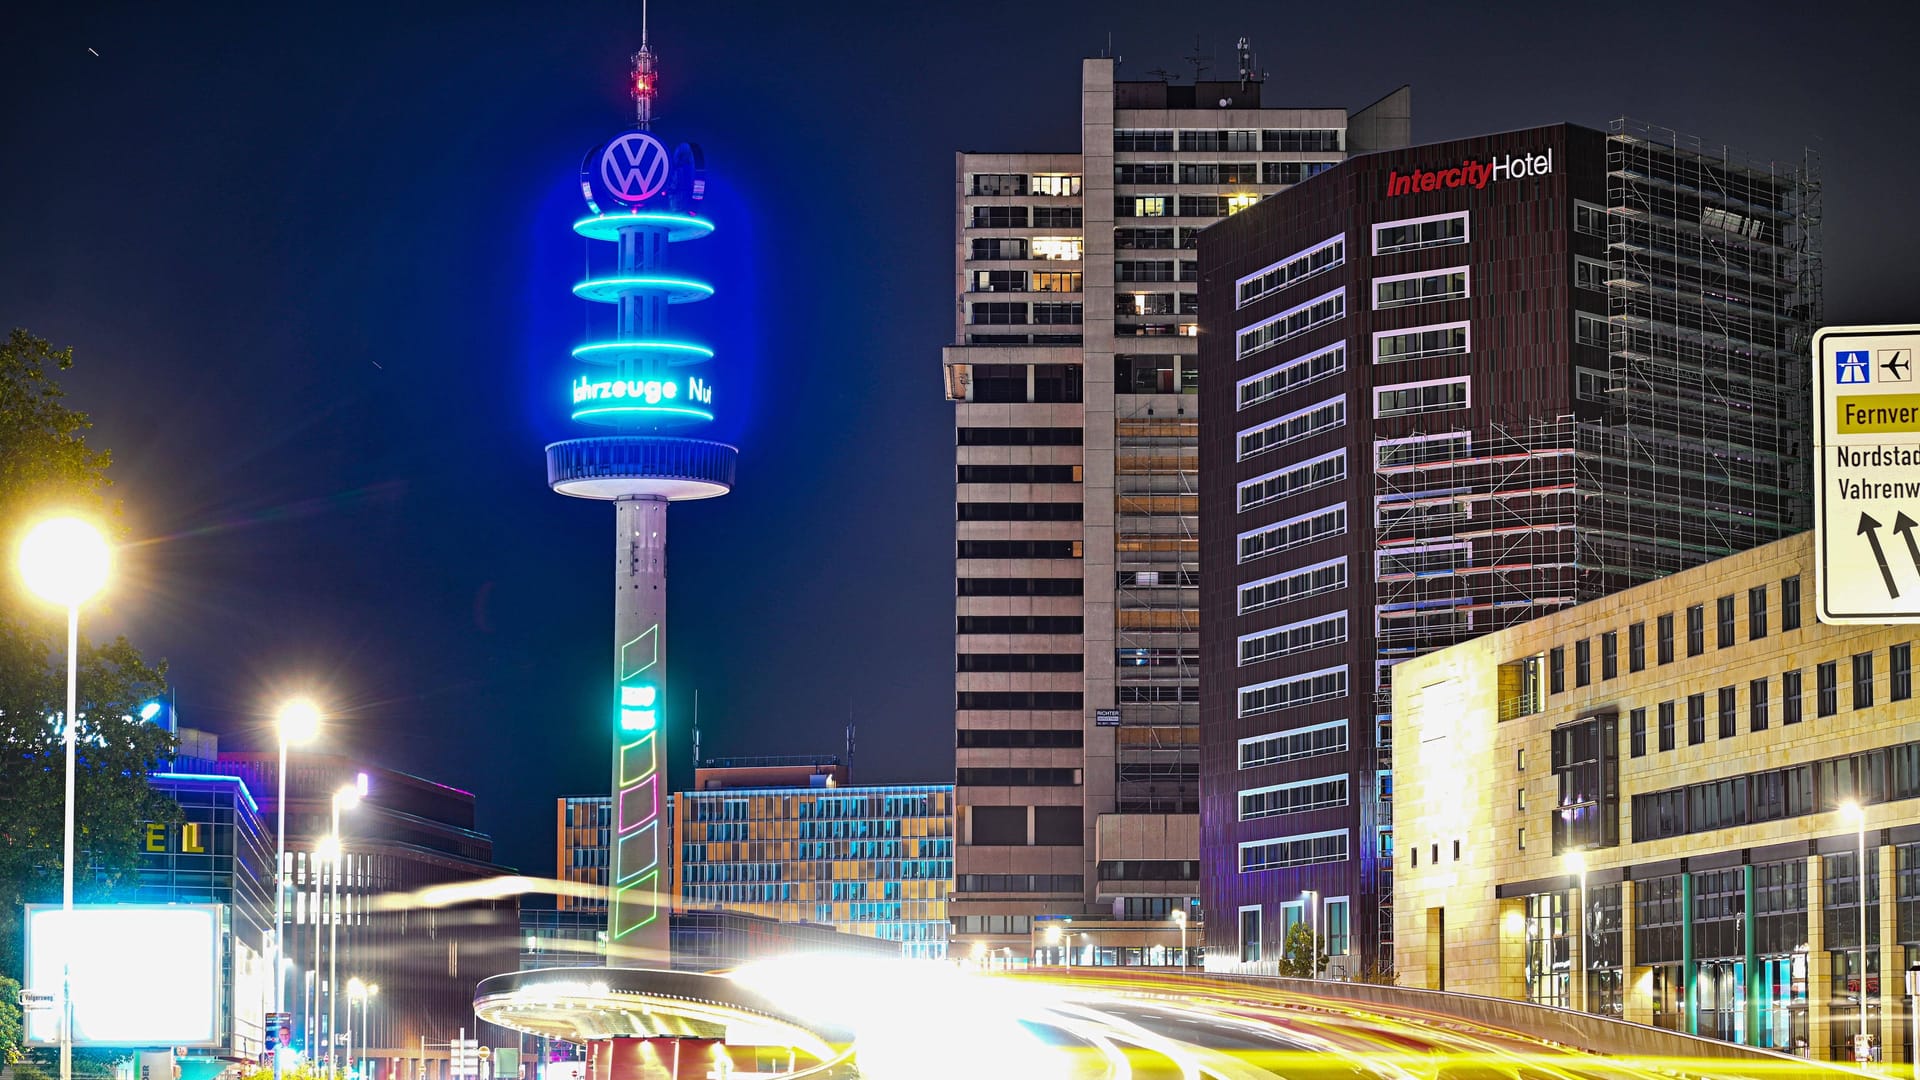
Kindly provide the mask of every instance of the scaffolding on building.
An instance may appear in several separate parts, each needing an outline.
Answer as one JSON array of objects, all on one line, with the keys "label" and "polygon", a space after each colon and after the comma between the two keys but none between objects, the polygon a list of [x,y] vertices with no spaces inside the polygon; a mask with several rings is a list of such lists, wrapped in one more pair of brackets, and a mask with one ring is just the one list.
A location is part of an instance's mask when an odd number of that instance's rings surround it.
[{"label": "scaffolding on building", "polygon": [[1817,158],[1808,150],[1797,164],[1758,162],[1666,129],[1622,118],[1611,123],[1607,140],[1606,274],[1609,367],[1603,379],[1584,380],[1580,439],[1582,600],[1660,577],[1803,530],[1811,525],[1808,344],[1821,314],[1821,184]]},{"label": "scaffolding on building", "polygon": [[1191,406],[1168,417],[1164,396],[1117,397],[1126,414],[1115,419],[1115,698],[1120,716],[1116,739],[1116,810],[1121,813],[1198,813],[1198,679],[1198,423]]}]

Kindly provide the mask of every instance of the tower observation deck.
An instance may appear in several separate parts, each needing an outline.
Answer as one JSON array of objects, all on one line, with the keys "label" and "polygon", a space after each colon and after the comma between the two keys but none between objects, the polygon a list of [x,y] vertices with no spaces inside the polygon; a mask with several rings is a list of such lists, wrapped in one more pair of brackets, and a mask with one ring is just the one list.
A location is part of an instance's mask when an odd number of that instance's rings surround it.
[{"label": "tower observation deck", "polygon": [[581,185],[590,213],[572,226],[587,241],[615,245],[612,271],[593,274],[572,288],[577,298],[616,309],[612,338],[585,342],[571,351],[578,366],[570,386],[571,419],[604,432],[546,446],[548,484],[562,495],[613,502],[616,522],[614,690],[611,710],[614,831],[609,869],[608,962],[624,966],[668,965],[668,897],[663,895],[662,811],[666,780],[666,514],[669,503],[718,497],[732,489],[738,449],[690,434],[714,419],[714,389],[704,367],[715,355],[710,348],[670,332],[671,309],[710,298],[713,286],[671,269],[671,246],[707,237],[715,226],[697,212],[706,184],[700,148],[685,142],[671,150],[650,129],[655,76],[653,55],[644,39],[633,68],[638,124],[591,150],[582,163]]}]

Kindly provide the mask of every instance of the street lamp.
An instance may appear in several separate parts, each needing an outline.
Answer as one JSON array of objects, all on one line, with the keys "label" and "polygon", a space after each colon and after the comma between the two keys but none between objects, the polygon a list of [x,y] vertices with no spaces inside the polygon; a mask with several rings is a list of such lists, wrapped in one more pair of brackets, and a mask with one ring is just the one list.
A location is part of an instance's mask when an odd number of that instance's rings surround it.
[{"label": "street lamp", "polygon": [[1188,969],[1187,958],[1187,915],[1183,909],[1177,908],[1172,913],[1173,921],[1177,924],[1180,933],[1181,969],[1184,973]]},{"label": "street lamp", "polygon": [[356,1061],[354,1034],[353,1006],[357,1003],[361,1008],[361,1038],[363,1043],[369,1039],[370,1020],[369,1011],[372,997],[377,996],[379,989],[378,985],[367,983],[357,977],[351,977],[347,986],[349,1000],[346,1031],[346,1061],[349,1077],[357,1076],[359,1071]]},{"label": "street lamp", "polygon": [[[65,768],[65,799],[63,845],[63,917],[71,933],[74,888],[75,802],[75,764],[77,753],[77,658],[79,606],[103,588],[112,565],[112,552],[104,537],[93,526],[77,518],[55,518],[36,525],[27,534],[20,547],[18,565],[28,590],[45,600],[68,609],[67,655],[67,688],[64,730]],[[72,1080],[72,1025],[70,963],[64,962],[61,1002],[60,1080]]]},{"label": "street lamp", "polygon": [[346,1018],[345,1063],[348,1077],[352,1078],[355,1074],[354,1063],[354,1023],[353,1012],[355,1004],[364,1000],[366,993],[366,984],[356,976],[350,978],[347,987],[349,1001]]},{"label": "street lamp", "polygon": [[1838,807],[1844,815],[1855,823],[1857,834],[1857,866],[1860,958],[1858,977],[1860,1027],[1856,1059],[1860,1058],[1865,1048],[1868,1035],[1867,974],[1867,872],[1865,819],[1864,808],[1857,802],[1850,801]]},{"label": "street lamp", "polygon": [[[1301,896],[1307,911],[1307,920],[1310,931],[1309,968],[1309,979],[1317,980],[1319,966],[1318,953],[1320,931],[1319,920],[1319,892],[1315,890],[1304,890]],[[1281,948],[1285,949],[1284,941]]]},{"label": "street lamp", "polygon": [[1586,921],[1587,915],[1586,895],[1587,861],[1583,851],[1573,851],[1566,854],[1565,861],[1568,871],[1578,877],[1579,932],[1574,944],[1570,977],[1570,1001],[1578,1011],[1587,1012],[1586,991],[1586,952],[1585,945],[1587,933]]},{"label": "street lamp", "polygon": [[348,785],[337,790],[332,798],[332,857],[330,861],[331,895],[329,922],[327,1001],[327,1052],[329,1080],[335,1078],[335,1058],[333,1042],[336,1025],[339,905],[339,880],[343,855],[340,827],[340,813],[343,807],[350,808],[358,804],[362,793],[358,786]]},{"label": "street lamp", "polygon": [[[285,845],[286,781],[289,745],[310,742],[317,733],[320,720],[319,710],[309,699],[297,698],[283,703],[277,714],[279,752],[275,881],[274,967],[275,971],[274,1008],[276,1013],[284,1010],[284,974],[279,960],[284,954],[285,900]],[[277,1047],[273,1060],[273,1076],[278,1080],[282,1073],[281,1051]]]}]

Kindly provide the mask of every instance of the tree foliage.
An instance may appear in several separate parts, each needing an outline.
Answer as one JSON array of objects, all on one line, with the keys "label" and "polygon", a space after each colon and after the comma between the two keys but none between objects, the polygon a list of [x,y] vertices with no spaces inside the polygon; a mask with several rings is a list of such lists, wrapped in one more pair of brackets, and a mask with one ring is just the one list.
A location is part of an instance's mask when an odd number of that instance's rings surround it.
[{"label": "tree foliage", "polygon": [[[55,375],[72,367],[72,354],[17,329],[0,346],[0,534],[6,557],[0,576],[0,972],[22,972],[22,904],[61,900],[65,756],[59,717],[65,710],[65,620],[58,611],[30,596],[18,582],[11,560],[25,527],[50,513],[77,513],[112,527],[118,513],[107,497],[109,454],[86,445],[87,416],[66,406]],[[83,638],[79,652],[79,752],[76,763],[76,901],[111,899],[132,884],[143,821],[173,821],[178,808],[150,789],[145,775],[168,756],[174,740],[164,731],[134,719],[142,703],[164,692],[165,664],[149,665],[125,638],[97,643]]]},{"label": "tree foliage", "polygon": [[21,1057],[21,1044],[24,1036],[22,1011],[17,1003],[21,984],[4,974],[0,974],[0,1066],[12,1065]]},{"label": "tree foliage", "polygon": [[1306,922],[1295,922],[1286,934],[1279,963],[1279,975],[1298,978],[1312,978],[1325,971],[1330,958],[1325,950],[1325,939],[1315,933]]}]

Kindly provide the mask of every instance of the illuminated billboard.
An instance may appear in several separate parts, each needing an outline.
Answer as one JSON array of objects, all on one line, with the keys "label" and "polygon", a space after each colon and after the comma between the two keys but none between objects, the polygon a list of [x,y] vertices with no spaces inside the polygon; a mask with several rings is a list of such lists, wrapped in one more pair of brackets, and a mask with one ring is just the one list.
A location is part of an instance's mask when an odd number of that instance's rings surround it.
[{"label": "illuminated billboard", "polygon": [[[77,905],[69,914],[56,905],[26,906],[26,989],[59,997],[64,966],[70,965],[75,1046],[164,1046],[209,1047],[224,1045],[221,1029],[224,907],[220,905],[114,905]],[[27,1041],[35,1046],[59,1043],[60,1020],[58,1008],[28,1012]]]}]

